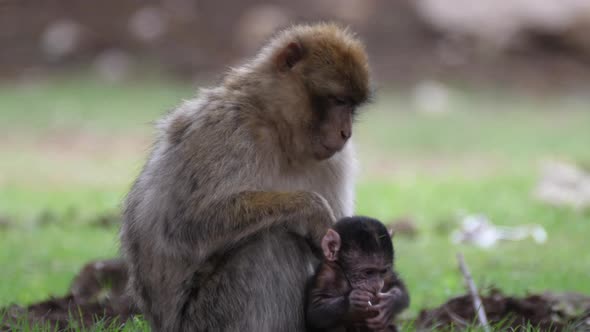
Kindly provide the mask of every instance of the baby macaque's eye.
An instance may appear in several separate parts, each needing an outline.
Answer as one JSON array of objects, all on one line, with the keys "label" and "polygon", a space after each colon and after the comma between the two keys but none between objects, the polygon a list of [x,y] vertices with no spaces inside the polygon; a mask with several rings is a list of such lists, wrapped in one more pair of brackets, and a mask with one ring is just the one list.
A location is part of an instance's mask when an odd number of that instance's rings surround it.
[{"label": "baby macaque's eye", "polygon": [[370,277],[374,277],[378,275],[380,271],[375,269],[370,269],[365,271],[365,276]]}]

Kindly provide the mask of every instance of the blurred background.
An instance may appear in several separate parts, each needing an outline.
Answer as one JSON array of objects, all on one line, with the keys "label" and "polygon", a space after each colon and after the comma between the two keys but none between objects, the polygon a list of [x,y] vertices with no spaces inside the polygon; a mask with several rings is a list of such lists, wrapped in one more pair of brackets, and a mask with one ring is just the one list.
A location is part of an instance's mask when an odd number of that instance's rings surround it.
[{"label": "blurred background", "polygon": [[127,79],[149,70],[158,70],[186,80],[201,81],[218,77],[221,70],[254,53],[265,39],[278,28],[297,22],[335,20],[351,26],[367,44],[376,79],[381,82],[407,87],[424,79],[435,79],[484,84],[506,85],[526,89],[579,88],[587,83],[590,42],[588,38],[590,4],[584,0],[519,0],[513,1],[423,0],[411,1],[361,0],[245,1],[215,1],[173,0],[151,1],[128,0],[93,3],[76,0],[24,1],[4,0],[0,2],[2,52],[0,63],[3,77],[24,80],[75,70],[89,70],[100,78],[111,81]]},{"label": "blurred background", "polygon": [[395,227],[396,266],[409,285],[413,301],[406,317],[415,317],[422,308],[438,306],[449,298],[464,293],[463,279],[456,266],[455,253],[463,252],[478,285],[484,289],[498,287],[503,293],[518,295],[560,290],[590,294],[590,140],[590,2],[586,0],[318,0],[286,1],[112,0],[94,1],[66,0],[0,0],[0,307],[14,303],[25,305],[67,292],[71,280],[86,261],[117,256],[121,201],[148,153],[153,133],[152,122],[182,101],[197,95],[199,87],[217,83],[226,69],[252,55],[276,29],[295,23],[331,20],[350,26],[367,45],[377,92],[376,101],[364,109],[355,134],[362,167],[358,186],[357,213],[376,217]]}]

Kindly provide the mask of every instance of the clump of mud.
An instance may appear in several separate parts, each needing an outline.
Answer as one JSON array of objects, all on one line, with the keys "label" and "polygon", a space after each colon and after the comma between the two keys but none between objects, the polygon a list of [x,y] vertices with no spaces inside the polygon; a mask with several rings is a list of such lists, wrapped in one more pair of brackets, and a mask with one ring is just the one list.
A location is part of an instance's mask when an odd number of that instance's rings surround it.
[{"label": "clump of mud", "polygon": [[4,314],[0,326],[0,330],[14,330],[18,326],[23,326],[23,321],[30,326],[41,325],[45,327],[49,327],[53,330],[63,330],[73,326],[84,327],[89,327],[99,322],[107,326],[116,321],[122,323],[140,312],[125,293],[125,287],[128,277],[126,268],[121,259],[112,259],[87,263],[73,281],[68,294],[63,297],[53,297],[47,300],[24,307],[15,305],[3,310]]},{"label": "clump of mud", "polygon": [[[590,296],[574,293],[553,293],[535,294],[520,298],[505,295],[496,289],[492,289],[489,295],[481,297],[486,314],[491,326],[506,330],[512,330],[517,331],[528,326],[538,328],[543,331],[562,331],[566,330],[583,331],[590,331]],[[438,308],[422,310],[415,322],[415,326],[420,330],[455,330],[478,323],[471,295],[463,295],[449,300]]]},{"label": "clump of mud", "polygon": [[[0,310],[0,331],[18,330],[18,326],[23,326],[23,321],[30,326],[41,325],[45,327],[49,326],[53,330],[65,330],[73,326],[88,328],[99,322],[107,326],[114,322],[122,324],[140,312],[125,292],[128,276],[126,267],[120,258],[91,262],[85,265],[73,281],[68,294],[63,297],[56,297],[25,307],[16,305]],[[520,331],[530,326],[538,328],[542,331],[590,331],[590,296],[574,293],[553,293],[535,294],[524,297],[516,297],[504,295],[498,289],[491,289],[489,294],[481,297],[486,314],[491,325],[496,330]],[[476,324],[477,320],[471,296],[463,295],[449,300],[438,308],[422,310],[416,320],[412,324],[417,331],[448,330],[458,330]]]}]

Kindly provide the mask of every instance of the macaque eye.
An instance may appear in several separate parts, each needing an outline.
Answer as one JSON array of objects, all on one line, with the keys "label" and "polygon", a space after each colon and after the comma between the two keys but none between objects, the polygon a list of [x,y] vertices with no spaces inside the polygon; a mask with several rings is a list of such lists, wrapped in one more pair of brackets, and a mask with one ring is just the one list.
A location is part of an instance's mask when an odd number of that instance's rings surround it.
[{"label": "macaque eye", "polygon": [[334,96],[330,98],[333,104],[337,106],[345,106],[349,105],[349,101],[347,99],[343,97]]},{"label": "macaque eye", "polygon": [[368,277],[373,277],[379,274],[379,271],[374,269],[370,269],[365,271],[365,275]]}]

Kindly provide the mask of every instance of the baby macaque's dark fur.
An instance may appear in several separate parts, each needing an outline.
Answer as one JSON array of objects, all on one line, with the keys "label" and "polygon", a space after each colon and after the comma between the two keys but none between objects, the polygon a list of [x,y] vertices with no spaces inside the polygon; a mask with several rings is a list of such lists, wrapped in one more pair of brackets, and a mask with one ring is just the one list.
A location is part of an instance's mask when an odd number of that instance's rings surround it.
[{"label": "baby macaque's dark fur", "polygon": [[[324,252],[328,251],[327,255],[318,268],[307,289],[307,324],[310,331],[397,331],[392,322],[393,317],[409,306],[409,296],[405,285],[395,272],[393,268],[394,250],[390,235],[384,225],[375,219],[363,217],[350,217],[341,219],[331,228],[339,235],[339,240],[330,241],[330,231],[324,238],[322,245]],[[366,301],[360,301],[360,308],[355,308],[355,296],[351,294],[357,289],[369,290],[371,294],[378,288],[377,292],[387,293],[391,295],[388,306],[389,314],[382,315],[379,323],[370,324],[373,329],[364,322],[380,314],[372,308],[378,308],[380,303],[376,295]],[[380,271],[381,276],[373,276],[368,282],[357,267],[364,264],[369,268],[364,270],[372,274],[375,268]],[[330,243],[337,246],[330,249]],[[362,305],[367,305],[363,310]]]}]

